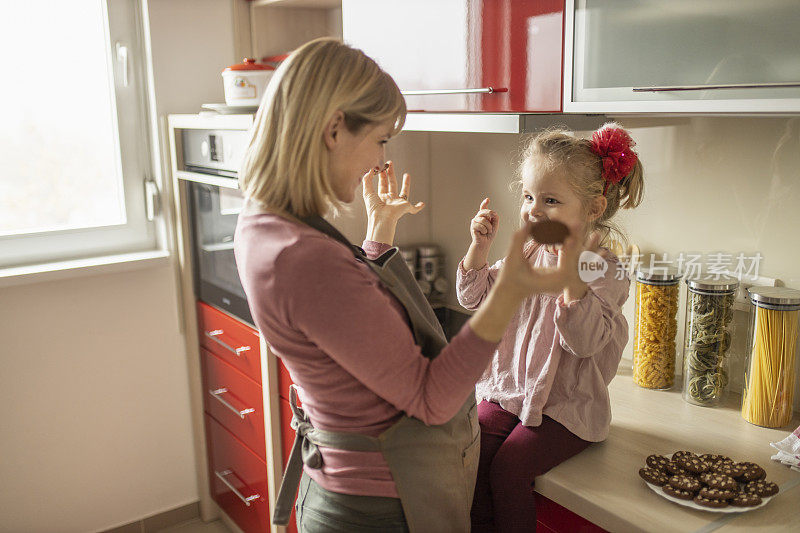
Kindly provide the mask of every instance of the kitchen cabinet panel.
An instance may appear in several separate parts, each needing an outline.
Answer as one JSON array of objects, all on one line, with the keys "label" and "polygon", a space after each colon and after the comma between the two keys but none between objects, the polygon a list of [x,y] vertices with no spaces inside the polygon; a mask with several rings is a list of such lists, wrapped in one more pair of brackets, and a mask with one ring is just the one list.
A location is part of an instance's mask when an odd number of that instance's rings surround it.
[{"label": "kitchen cabinet panel", "polygon": [[201,345],[257,382],[261,384],[261,372],[259,338],[257,331],[222,312],[202,302],[198,302],[198,317],[200,324],[200,339]]},{"label": "kitchen cabinet panel", "polygon": [[536,496],[536,509],[538,525],[543,527],[536,528],[546,532],[561,533],[604,533],[607,531],[551,500],[537,493]]},{"label": "kitchen cabinet panel", "polygon": [[[442,0],[435,2],[412,0],[401,2],[390,0],[342,0],[344,41],[361,49],[379,63],[395,80],[406,95],[408,109],[414,111],[555,112],[561,111],[564,0]],[[463,92],[476,89],[488,92]]]},{"label": "kitchen cabinet panel", "polygon": [[262,390],[261,386],[206,350],[201,349],[203,363],[204,385],[203,389],[206,411],[236,436],[263,460],[266,461],[266,448]]},{"label": "kitchen cabinet panel", "polygon": [[207,445],[209,453],[209,475],[211,482],[211,496],[228,516],[246,533],[266,532],[270,530],[266,464],[248,449],[210,415],[205,415]]},{"label": "kitchen cabinet panel", "polygon": [[795,0],[765,0],[761,2],[730,2],[726,0],[677,0],[666,2],[651,0],[636,2],[625,0],[570,0],[567,4],[567,30],[574,39],[569,39],[566,56],[571,77],[571,92],[565,105],[566,111],[637,112],[676,112],[685,111],[708,112],[775,112],[800,110],[800,32],[800,4]]}]

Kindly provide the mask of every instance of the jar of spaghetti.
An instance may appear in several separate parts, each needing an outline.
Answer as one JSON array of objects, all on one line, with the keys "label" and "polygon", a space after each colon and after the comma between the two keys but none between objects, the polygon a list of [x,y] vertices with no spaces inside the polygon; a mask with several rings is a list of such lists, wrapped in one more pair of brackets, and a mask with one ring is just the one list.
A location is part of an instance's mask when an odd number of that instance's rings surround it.
[{"label": "jar of spaghetti", "polygon": [[738,283],[738,279],[727,276],[707,276],[701,278],[687,279],[683,360],[684,378],[683,397],[685,401],[696,405],[711,406],[718,404],[728,382],[728,356],[731,345],[732,333],[733,306]]},{"label": "jar of spaghetti", "polygon": [[674,383],[676,355],[677,312],[680,274],[673,267],[660,267],[650,268],[640,267],[636,273],[636,286],[635,319],[633,353],[633,380],[637,385],[652,389],[670,389]]},{"label": "jar of spaghetti", "polygon": [[800,291],[782,287],[752,287],[747,290],[752,306],[749,326],[748,347],[745,362],[744,389],[742,399],[742,415],[745,420],[756,425],[773,428],[785,426],[791,421],[795,382],[795,358],[800,310]]}]

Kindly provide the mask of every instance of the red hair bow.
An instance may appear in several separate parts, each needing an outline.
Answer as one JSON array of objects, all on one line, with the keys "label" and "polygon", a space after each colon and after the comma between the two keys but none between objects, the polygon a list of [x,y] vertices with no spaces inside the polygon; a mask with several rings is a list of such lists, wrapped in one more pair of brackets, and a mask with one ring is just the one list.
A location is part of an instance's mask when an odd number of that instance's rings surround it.
[{"label": "red hair bow", "polygon": [[603,166],[602,176],[606,183],[602,194],[605,195],[609,185],[618,183],[632,171],[638,159],[637,155],[631,148],[636,144],[625,130],[615,126],[607,125],[594,132],[590,143],[592,151],[601,157]]}]

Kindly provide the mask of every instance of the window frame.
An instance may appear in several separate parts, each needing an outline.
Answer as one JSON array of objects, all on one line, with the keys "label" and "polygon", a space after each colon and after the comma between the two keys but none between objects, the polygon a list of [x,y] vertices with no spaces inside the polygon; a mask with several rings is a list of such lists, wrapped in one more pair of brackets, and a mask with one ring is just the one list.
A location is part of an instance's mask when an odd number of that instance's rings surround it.
[{"label": "window frame", "polygon": [[[147,50],[145,13],[140,0],[97,0],[102,4],[107,48],[106,55],[112,79],[109,89],[113,91],[113,117],[116,133],[117,165],[122,181],[126,218],[124,224],[17,234],[0,237],[0,269],[13,269],[21,267],[155,250],[159,248],[159,230],[154,206],[159,198],[151,196],[157,189],[145,184],[155,185],[153,158],[154,149],[150,101],[150,68]],[[123,63],[116,55],[116,43],[127,47],[127,87],[123,83]]]}]

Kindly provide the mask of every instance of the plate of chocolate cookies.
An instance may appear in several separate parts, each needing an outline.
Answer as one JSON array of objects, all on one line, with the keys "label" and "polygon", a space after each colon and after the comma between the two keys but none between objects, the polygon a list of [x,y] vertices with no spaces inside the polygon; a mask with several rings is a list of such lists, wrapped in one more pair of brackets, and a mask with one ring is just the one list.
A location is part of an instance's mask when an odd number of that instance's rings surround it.
[{"label": "plate of chocolate cookies", "polygon": [[738,462],[726,456],[712,453],[698,454],[684,450],[668,455],[652,454],[646,458],[646,466],[639,470],[639,475],[654,492],[674,503],[699,510],[728,513],[744,512],[763,507],[780,491],[777,484],[766,480],[766,471],[756,463],[746,461]]}]

